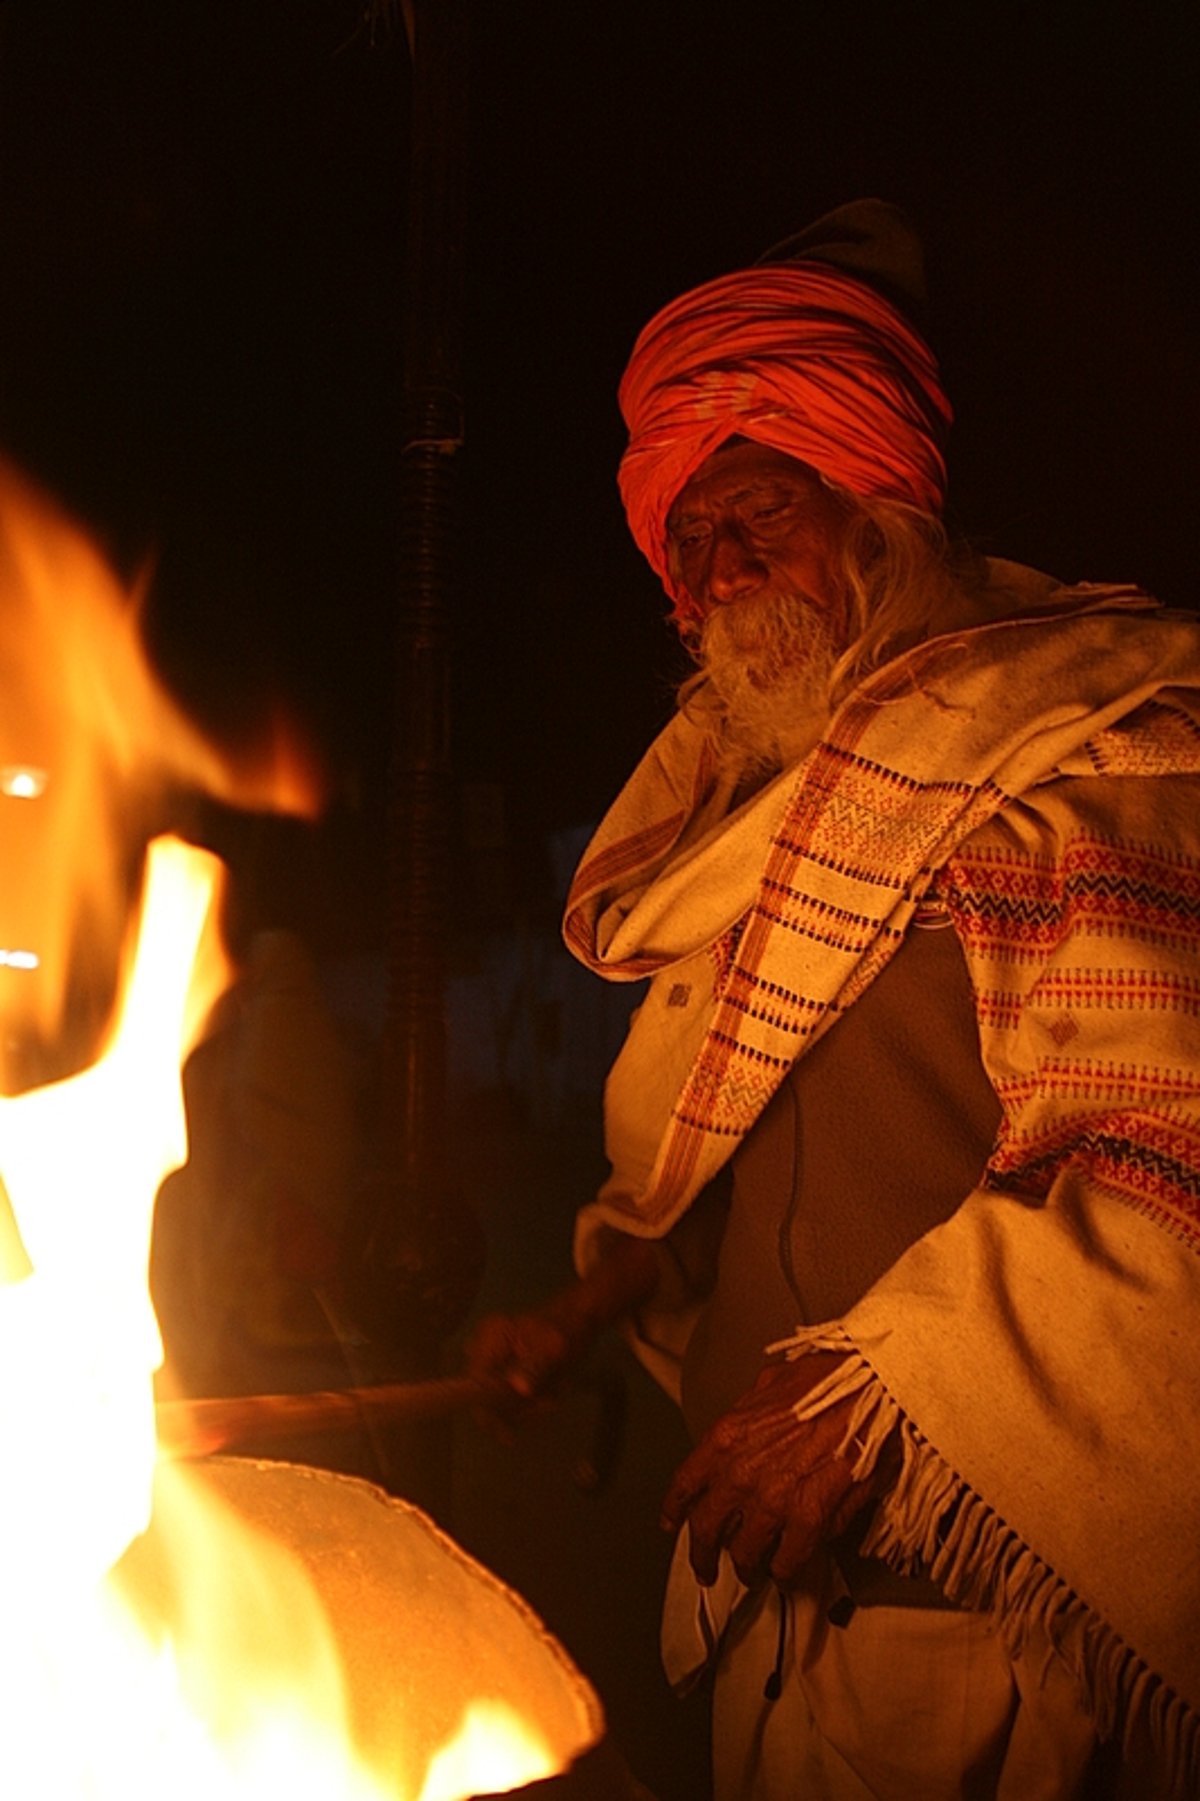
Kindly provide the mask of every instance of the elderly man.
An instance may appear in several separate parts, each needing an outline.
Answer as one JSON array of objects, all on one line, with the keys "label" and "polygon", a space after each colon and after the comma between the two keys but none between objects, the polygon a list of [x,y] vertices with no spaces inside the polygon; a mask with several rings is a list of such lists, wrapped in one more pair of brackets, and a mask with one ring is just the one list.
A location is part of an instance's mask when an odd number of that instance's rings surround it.
[{"label": "elderly man", "polygon": [[633,535],[664,582],[698,672],[584,856],[567,909],[568,946],[606,978],[651,980],[605,1094],[612,1177],[578,1222],[578,1282],[534,1315],[484,1323],[472,1359],[525,1394],[546,1388],[607,1322],[623,1320],[646,1364],[679,1397],[697,1442],[667,1494],[663,1521],[681,1535],[663,1622],[667,1670],[679,1685],[715,1659],[714,1769],[721,1801],[937,1801],[1199,1793],[1200,1691],[1200,1356],[1200,630],[1131,588],[1073,586],[951,546],[939,522],[949,410],[930,350],[910,321],[919,284],[919,247],[893,209],[866,201],[826,218],[772,259],[688,293],[653,320],[637,342],[620,394],[631,436],[620,483]]}]

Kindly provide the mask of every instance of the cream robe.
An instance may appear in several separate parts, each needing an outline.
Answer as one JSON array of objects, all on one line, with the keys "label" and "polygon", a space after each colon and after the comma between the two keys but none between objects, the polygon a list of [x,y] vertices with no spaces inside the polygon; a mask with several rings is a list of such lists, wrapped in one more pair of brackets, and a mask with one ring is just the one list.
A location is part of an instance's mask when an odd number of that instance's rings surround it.
[{"label": "cream robe", "polygon": [[[689,723],[677,718],[650,751],[584,857],[567,911],[567,943],[597,970],[617,979],[654,978],[605,1093],[613,1176],[579,1223],[577,1258],[584,1268],[612,1229],[662,1239],[743,1139],[789,1067],[878,974],[935,881],[961,935],[976,996],[984,1061],[1006,1114],[985,1182],[947,1223],[922,1238],[843,1320],[796,1335],[791,1354],[832,1344],[850,1353],[843,1376],[813,1407],[855,1390],[865,1473],[890,1425],[902,1426],[904,1474],[879,1511],[871,1545],[899,1565],[923,1558],[955,1599],[994,1610],[1015,1644],[1032,1622],[1049,1630],[1082,1680],[1099,1725],[1142,1711],[1178,1769],[1195,1768],[1200,1731],[1200,1354],[1198,1344],[1200,1205],[1200,628],[1129,590],[1063,589],[1006,566],[998,575],[1024,602],[1017,616],[930,641],[873,675],[840,709],[815,752],[731,815]],[[692,1316],[669,1304],[641,1322],[640,1352],[671,1387]]]}]

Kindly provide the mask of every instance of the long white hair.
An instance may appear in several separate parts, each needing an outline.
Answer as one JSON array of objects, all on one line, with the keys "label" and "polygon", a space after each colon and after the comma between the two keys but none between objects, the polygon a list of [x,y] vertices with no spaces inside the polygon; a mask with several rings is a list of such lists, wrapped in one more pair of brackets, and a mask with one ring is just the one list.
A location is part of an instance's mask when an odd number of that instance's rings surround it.
[{"label": "long white hair", "polygon": [[774,585],[764,594],[711,610],[703,624],[684,641],[699,667],[679,686],[679,708],[708,734],[723,764],[738,763],[747,775],[771,773],[804,753],[816,740],[833,710],[873,671],[927,636],[968,622],[987,580],[985,560],[968,546],[953,542],[938,518],[898,501],[860,498],[833,487],[846,510],[831,564],[839,601],[837,626],[809,600]]}]

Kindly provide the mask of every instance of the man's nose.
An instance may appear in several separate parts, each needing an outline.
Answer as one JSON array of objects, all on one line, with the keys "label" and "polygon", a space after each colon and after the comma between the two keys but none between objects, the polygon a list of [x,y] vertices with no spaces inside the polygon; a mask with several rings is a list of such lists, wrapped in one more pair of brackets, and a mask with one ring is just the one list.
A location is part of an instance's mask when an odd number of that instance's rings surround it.
[{"label": "man's nose", "polygon": [[765,564],[735,525],[717,531],[712,540],[706,584],[710,601],[717,604],[728,604],[755,592],[767,578],[768,571]]}]

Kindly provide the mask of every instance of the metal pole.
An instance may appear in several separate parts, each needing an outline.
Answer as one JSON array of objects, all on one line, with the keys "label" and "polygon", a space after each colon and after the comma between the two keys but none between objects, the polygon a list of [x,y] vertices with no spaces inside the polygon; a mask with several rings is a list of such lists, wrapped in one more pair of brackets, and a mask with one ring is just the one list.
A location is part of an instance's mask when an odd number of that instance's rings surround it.
[{"label": "metal pole", "polygon": [[357,1313],[371,1336],[410,1353],[410,1367],[432,1367],[438,1340],[459,1323],[473,1301],[482,1260],[478,1228],[451,1190],[446,1167],[445,935],[448,906],[448,838],[453,796],[451,780],[448,621],[455,594],[463,421],[462,334],[467,114],[467,0],[414,0],[406,10],[412,53],[411,156],[409,174],[404,396],[399,484],[399,589],[394,737],[391,773],[388,999],[382,1054],[379,1134],[375,1164],[360,1200],[360,1240],[355,1252]]}]

